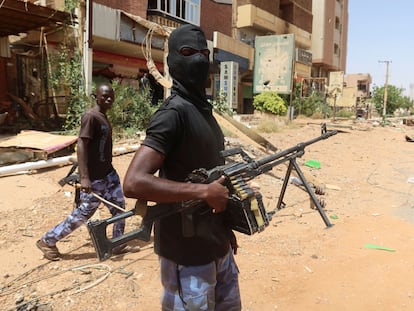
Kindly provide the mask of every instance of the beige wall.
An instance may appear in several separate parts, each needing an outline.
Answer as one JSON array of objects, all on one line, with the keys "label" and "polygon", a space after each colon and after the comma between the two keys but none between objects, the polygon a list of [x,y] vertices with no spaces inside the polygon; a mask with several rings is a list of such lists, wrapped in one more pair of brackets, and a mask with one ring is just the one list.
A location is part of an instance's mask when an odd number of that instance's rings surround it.
[{"label": "beige wall", "polygon": [[[312,42],[313,62],[315,66],[320,67],[324,75],[330,71],[344,71],[346,67],[348,26],[348,0],[319,0],[317,1],[313,1],[313,25]],[[339,20],[339,25],[338,30],[336,24],[337,20]],[[337,46],[337,50],[335,52],[335,45]]]},{"label": "beige wall", "polygon": [[369,95],[370,90],[370,86],[372,82],[372,78],[371,78],[370,74],[365,74],[359,73],[357,74],[349,74],[345,76],[344,81],[345,82],[347,87],[353,87],[358,88],[359,83],[360,84],[364,84],[366,85],[366,89],[365,91],[361,90],[357,90],[356,97],[363,98],[368,97]]},{"label": "beige wall", "polygon": [[[344,87],[342,91],[342,95],[337,98],[336,101],[336,107],[350,108],[354,108],[356,106],[357,88],[355,87]],[[332,106],[334,105],[334,99],[328,97],[327,100],[328,104]]]},{"label": "beige wall", "polygon": [[213,48],[218,48],[234,54],[245,58],[249,60],[249,70],[253,70],[254,58],[254,48],[238,40],[234,39],[219,32],[213,32]]}]

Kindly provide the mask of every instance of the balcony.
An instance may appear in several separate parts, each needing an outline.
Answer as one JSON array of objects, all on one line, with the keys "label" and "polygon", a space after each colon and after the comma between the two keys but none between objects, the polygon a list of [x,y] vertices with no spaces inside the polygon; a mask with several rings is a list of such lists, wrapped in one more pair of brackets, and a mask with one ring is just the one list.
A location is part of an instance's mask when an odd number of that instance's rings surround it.
[{"label": "balcony", "polygon": [[237,7],[237,28],[250,28],[266,34],[295,34],[295,45],[304,49],[311,49],[311,34],[290,23],[287,22],[278,17],[251,4],[248,4]]}]

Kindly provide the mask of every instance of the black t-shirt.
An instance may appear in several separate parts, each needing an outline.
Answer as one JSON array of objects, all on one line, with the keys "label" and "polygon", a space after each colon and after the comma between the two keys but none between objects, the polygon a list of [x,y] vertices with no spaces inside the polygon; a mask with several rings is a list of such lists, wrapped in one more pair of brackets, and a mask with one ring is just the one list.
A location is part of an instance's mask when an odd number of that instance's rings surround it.
[{"label": "black t-shirt", "polygon": [[95,180],[104,178],[107,175],[113,170],[112,161],[112,129],[106,115],[94,109],[90,109],[81,117],[81,126],[79,136],[81,138],[85,138],[89,139],[88,158],[88,164],[89,176],[91,180]]},{"label": "black t-shirt", "polygon": [[[154,115],[148,128],[143,144],[160,152],[167,156],[159,174],[160,177],[176,181],[185,181],[186,177],[195,169],[201,168],[210,169],[218,165],[224,164],[224,160],[220,153],[224,148],[224,136],[212,113],[211,107],[197,107],[179,95],[174,93]],[[155,225],[155,252],[160,255],[183,265],[199,265],[206,264],[225,255],[229,247],[229,230],[223,223],[223,215],[211,213],[211,209],[207,209],[207,213],[200,216],[195,216],[196,234],[191,237],[184,237],[182,233],[181,213],[160,219]]]}]

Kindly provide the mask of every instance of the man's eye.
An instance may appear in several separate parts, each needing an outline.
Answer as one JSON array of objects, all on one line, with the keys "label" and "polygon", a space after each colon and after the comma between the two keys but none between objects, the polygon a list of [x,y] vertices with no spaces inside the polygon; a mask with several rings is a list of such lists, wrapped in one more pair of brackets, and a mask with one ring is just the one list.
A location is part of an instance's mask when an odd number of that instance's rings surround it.
[{"label": "man's eye", "polygon": [[180,51],[183,56],[188,56],[196,54],[198,51],[194,49],[190,48],[182,48],[181,51]]},{"label": "man's eye", "polygon": [[183,56],[189,56],[193,55],[197,53],[201,53],[202,54],[208,58],[210,53],[210,51],[208,49],[198,50],[191,48],[182,48],[180,52]]},{"label": "man's eye", "polygon": [[202,54],[208,58],[210,54],[210,51],[208,49],[204,49],[200,51]]}]

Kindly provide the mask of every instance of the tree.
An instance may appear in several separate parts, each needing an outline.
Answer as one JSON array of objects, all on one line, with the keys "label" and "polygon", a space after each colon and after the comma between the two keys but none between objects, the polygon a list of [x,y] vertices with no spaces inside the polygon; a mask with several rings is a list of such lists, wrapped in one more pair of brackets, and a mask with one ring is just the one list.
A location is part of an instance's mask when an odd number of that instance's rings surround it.
[{"label": "tree", "polygon": [[[391,114],[399,108],[408,109],[412,108],[413,104],[409,97],[403,95],[404,90],[403,88],[399,88],[393,85],[388,85],[387,101],[386,106],[386,114]],[[374,86],[373,91],[372,100],[374,103],[377,110],[383,112],[384,102],[384,98],[385,86],[379,87]]]}]

